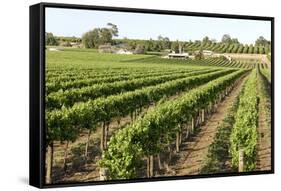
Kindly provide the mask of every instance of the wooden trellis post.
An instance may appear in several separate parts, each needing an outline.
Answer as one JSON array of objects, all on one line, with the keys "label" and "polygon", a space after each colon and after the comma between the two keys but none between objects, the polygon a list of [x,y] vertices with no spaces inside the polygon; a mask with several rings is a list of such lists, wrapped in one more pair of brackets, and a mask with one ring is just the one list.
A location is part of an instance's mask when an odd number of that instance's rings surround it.
[{"label": "wooden trellis post", "polygon": [[63,165],[64,172],[65,171],[67,170],[66,158],[67,160],[68,151],[69,141],[66,141],[66,143],[64,151]]},{"label": "wooden trellis post", "polygon": [[201,110],[202,114],[201,112],[202,117],[201,115],[202,121],[203,124],[205,121],[205,113],[204,109]]},{"label": "wooden trellis post", "polygon": [[100,168],[100,173],[99,171],[100,176],[100,180],[104,180],[102,181],[107,180],[108,180],[109,171],[108,168]]},{"label": "wooden trellis post", "polygon": [[54,150],[53,143],[52,143],[48,146],[47,150],[48,154],[47,155],[47,162],[46,177],[46,182],[47,184],[51,184],[52,182],[52,174],[53,160],[53,156]]},{"label": "wooden trellis post", "polygon": [[190,127],[191,129],[190,124],[187,124],[186,126],[186,130],[185,139],[187,139],[189,135]]},{"label": "wooden trellis post", "polygon": [[105,134],[105,127],[106,129],[105,125],[106,126],[105,122],[103,122],[101,132],[101,138],[100,147],[102,152],[104,149],[104,140],[105,136],[104,138]]},{"label": "wooden trellis post", "polygon": [[154,158],[152,154],[150,157],[150,177],[153,177],[154,165]]},{"label": "wooden trellis post", "polygon": [[159,153],[158,155],[157,153],[158,165],[159,170],[163,169],[163,166],[161,160],[161,154]]},{"label": "wooden trellis post", "polygon": [[154,159],[153,155],[151,155],[147,157],[147,178],[153,177],[153,173],[154,163]]},{"label": "wooden trellis post", "polygon": [[194,130],[194,118],[192,116],[191,125],[191,134],[193,134]]},{"label": "wooden trellis post", "polygon": [[180,138],[180,132],[177,132],[176,135],[176,152],[178,153],[179,152]]},{"label": "wooden trellis post", "polygon": [[245,150],[241,149],[239,151],[239,167],[238,171],[241,172],[245,171],[244,170],[244,151]]},{"label": "wooden trellis post", "polygon": [[87,141],[85,147],[85,151],[84,155],[85,157],[85,161],[87,161],[88,154],[88,150],[90,139],[91,133],[91,129],[89,129],[88,132],[87,137]]}]

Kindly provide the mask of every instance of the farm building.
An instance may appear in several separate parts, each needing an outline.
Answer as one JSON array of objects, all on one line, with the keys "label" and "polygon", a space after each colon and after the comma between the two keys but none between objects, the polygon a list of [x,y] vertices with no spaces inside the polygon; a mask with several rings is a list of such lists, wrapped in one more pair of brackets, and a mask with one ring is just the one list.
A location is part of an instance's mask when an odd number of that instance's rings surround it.
[{"label": "farm building", "polygon": [[114,53],[119,54],[128,54],[126,55],[131,54],[132,54],[134,53],[125,49],[120,49],[118,50]]},{"label": "farm building", "polygon": [[70,42],[70,45],[73,46],[79,46],[81,44],[77,42]]},{"label": "farm building", "polygon": [[102,53],[112,53],[113,52],[113,48],[110,44],[106,44],[104,45],[100,45],[98,48],[99,52]]},{"label": "farm building", "polygon": [[114,48],[115,49],[114,53],[119,54],[133,54],[133,52],[131,50],[131,46],[129,46],[129,45],[125,43],[120,43],[122,44],[115,45]]},{"label": "farm building", "polygon": [[100,53],[108,53],[123,54],[133,54],[133,53],[130,49],[130,47],[126,44],[121,44],[113,46],[109,44],[104,44],[106,45],[100,45],[98,48]]},{"label": "farm building", "polygon": [[204,50],[202,51],[204,56],[212,56],[213,55],[213,51],[208,50]]},{"label": "farm building", "polygon": [[179,44],[179,51],[180,52],[176,53],[173,51],[172,53],[168,54],[168,58],[172,58],[183,59],[189,58],[189,54],[184,52],[183,50],[183,46],[182,48],[181,44]]},{"label": "farm building", "polygon": [[57,47],[51,47],[47,50],[52,51],[62,51],[64,49]]},{"label": "farm building", "polygon": [[[207,50],[202,50],[202,52],[203,56],[207,56],[208,57],[209,56],[213,56],[214,52],[213,54],[213,51]],[[198,50],[193,52],[195,53],[193,54],[199,54],[200,51]]]},{"label": "farm building", "polygon": [[71,46],[75,48],[82,48],[83,46],[81,43],[77,42],[70,42]]},{"label": "farm building", "polygon": [[168,58],[175,58],[184,59],[189,58],[189,54],[187,53],[170,53],[169,55],[168,53]]}]

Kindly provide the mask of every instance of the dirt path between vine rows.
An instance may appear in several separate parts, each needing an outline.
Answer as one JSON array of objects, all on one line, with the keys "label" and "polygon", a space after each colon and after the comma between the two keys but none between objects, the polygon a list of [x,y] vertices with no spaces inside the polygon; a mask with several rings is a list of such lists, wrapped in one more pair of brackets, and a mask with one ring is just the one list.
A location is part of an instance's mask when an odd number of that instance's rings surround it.
[{"label": "dirt path between vine rows", "polygon": [[[268,121],[266,121],[271,119],[267,119],[266,106],[267,102],[266,97],[261,95],[263,91],[261,91],[262,86],[267,86],[265,78],[261,76],[259,85],[260,101],[259,106],[258,127],[257,131],[258,133],[257,154],[257,170],[261,170],[262,171],[267,170],[271,170],[271,128]],[[267,92],[263,92],[265,93],[267,93]]]},{"label": "dirt path between vine rows", "polygon": [[222,121],[227,115],[227,111],[232,105],[235,99],[239,94],[245,81],[246,81],[247,77],[243,77],[245,78],[240,79],[236,86],[233,89],[229,95],[225,97],[225,98],[218,106],[217,111],[208,118],[206,122],[203,126],[197,128],[197,132],[194,136],[187,140],[183,141],[181,146],[178,160],[173,162],[175,164],[170,166],[174,175],[185,175],[200,174],[201,169],[204,165],[204,160],[207,155],[209,147],[213,141],[214,138],[217,131],[217,128]]}]

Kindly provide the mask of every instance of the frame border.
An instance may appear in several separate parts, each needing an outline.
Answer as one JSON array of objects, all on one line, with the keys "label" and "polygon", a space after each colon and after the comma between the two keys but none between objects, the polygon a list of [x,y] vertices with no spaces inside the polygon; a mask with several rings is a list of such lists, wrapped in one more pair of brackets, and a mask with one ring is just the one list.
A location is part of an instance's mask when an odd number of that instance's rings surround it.
[{"label": "frame border", "polygon": [[[116,7],[87,5],[69,4],[55,3],[47,3],[43,2],[41,3],[30,6],[30,88],[30,128],[29,179],[29,184],[39,188],[51,188],[77,186],[102,185],[126,183],[148,182],[174,180],[180,180],[200,178],[228,177],[235,176],[257,175],[266,174],[273,174],[275,169],[274,152],[274,99],[274,46],[274,17],[242,15],[210,13],[192,12],[182,11],[163,10],[134,8]],[[166,177],[141,178],[124,180],[99,181],[79,182],[71,182],[63,183],[45,184],[45,154],[46,148],[44,147],[45,143],[45,60],[45,8],[57,8],[72,9],[104,11],[123,12],[153,14],[188,16],[219,18],[233,19],[271,21],[271,170],[246,172],[241,173],[237,172],[233,173],[222,173],[198,175],[172,176]]]}]

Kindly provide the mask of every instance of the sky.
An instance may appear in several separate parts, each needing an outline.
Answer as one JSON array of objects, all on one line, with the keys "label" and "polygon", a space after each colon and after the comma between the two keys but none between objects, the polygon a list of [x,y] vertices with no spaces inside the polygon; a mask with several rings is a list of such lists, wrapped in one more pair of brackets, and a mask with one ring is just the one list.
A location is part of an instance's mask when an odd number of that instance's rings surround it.
[{"label": "sky", "polygon": [[46,8],[46,32],[51,32],[57,36],[72,36],[81,37],[86,32],[94,28],[101,27],[106,27],[106,24],[110,22],[118,26],[119,34],[117,38],[142,39],[156,39],[160,35],[164,37],[168,37],[171,40],[190,41],[188,40],[201,40],[207,35],[210,39],[215,39],[219,42],[224,34],[228,34],[233,38],[238,38],[239,42],[249,44],[254,43],[259,36],[263,36],[269,41],[271,37],[271,25],[270,21],[263,21],[235,19],[214,18],[187,16],[163,15],[151,14],[102,11],[86,10],[55,8]]}]

